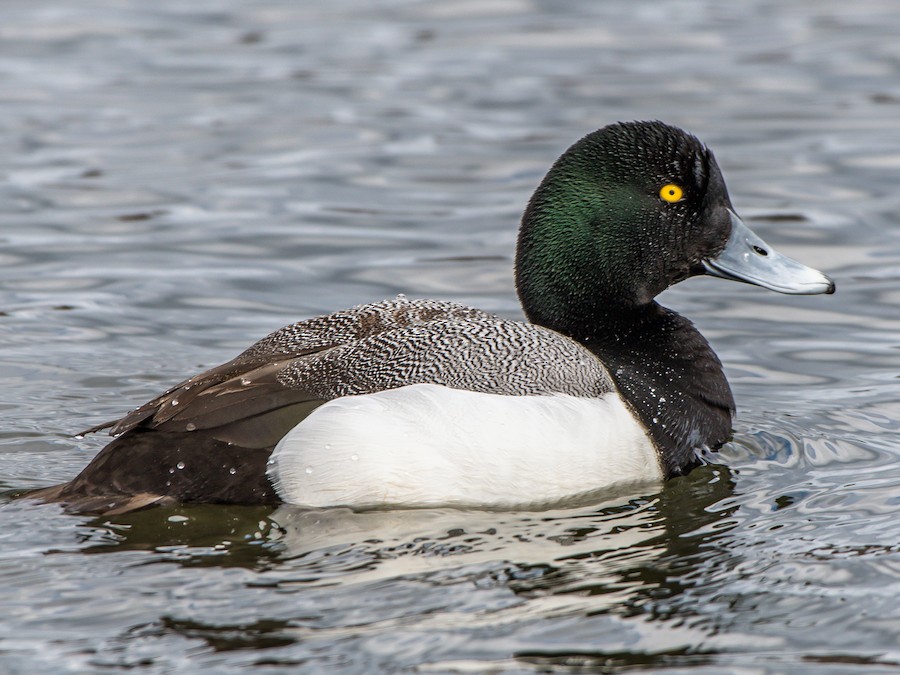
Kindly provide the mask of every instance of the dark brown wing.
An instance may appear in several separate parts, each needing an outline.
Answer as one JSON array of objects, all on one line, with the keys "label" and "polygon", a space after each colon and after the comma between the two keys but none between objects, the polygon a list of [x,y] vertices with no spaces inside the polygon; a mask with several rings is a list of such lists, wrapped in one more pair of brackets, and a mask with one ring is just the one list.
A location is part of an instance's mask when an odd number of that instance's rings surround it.
[{"label": "dark brown wing", "polygon": [[307,391],[282,385],[277,378],[278,372],[292,359],[254,367],[246,361],[241,369],[230,362],[183,383],[127,415],[112,427],[118,435],[69,483],[25,495],[47,501],[63,502],[70,512],[116,514],[159,505],[183,502],[250,504],[274,504],[279,502],[266,477],[266,462],[278,441],[325,400],[312,397]]},{"label": "dark brown wing", "polygon": [[[118,436],[140,427],[189,432],[231,427],[242,420],[263,416],[309,399],[304,391],[285,387],[277,378],[279,372],[293,361],[321,350],[309,350],[290,358],[269,362],[262,358],[249,360],[236,359],[188,379],[109,425],[111,435]],[[269,445],[268,439],[260,439],[258,446]]]}]

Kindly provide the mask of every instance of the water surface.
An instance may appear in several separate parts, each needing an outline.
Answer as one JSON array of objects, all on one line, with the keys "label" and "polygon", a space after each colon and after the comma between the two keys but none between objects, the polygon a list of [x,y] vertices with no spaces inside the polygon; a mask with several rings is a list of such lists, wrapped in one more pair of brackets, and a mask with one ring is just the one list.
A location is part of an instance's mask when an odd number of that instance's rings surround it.
[{"label": "water surface", "polygon": [[65,516],[54,506],[11,501],[0,507],[0,670],[16,673],[136,670],[140,672],[395,671],[698,670],[838,673],[887,671],[900,665],[900,310],[900,10],[889,0],[714,3],[692,0],[541,3],[518,0],[276,2],[9,2],[0,29],[0,127],[4,159],[0,184],[0,447],[6,491],[48,485],[71,478],[103,444],[103,438],[73,439],[80,429],[118,416],[190,373],[221,363],[264,334],[292,320],[401,293],[466,302],[511,317],[520,317],[511,277],[516,222],[531,191],[558,154],[582,134],[614,120],[659,118],[691,129],[715,149],[739,211],[770,244],[833,275],[839,292],[831,297],[786,297],[712,279],[690,280],[661,299],[694,320],[723,359],[739,405],[734,440],[690,475],[643,491],[613,491],[577,508],[544,512],[411,511],[306,513],[289,509],[184,507],[99,519]]}]

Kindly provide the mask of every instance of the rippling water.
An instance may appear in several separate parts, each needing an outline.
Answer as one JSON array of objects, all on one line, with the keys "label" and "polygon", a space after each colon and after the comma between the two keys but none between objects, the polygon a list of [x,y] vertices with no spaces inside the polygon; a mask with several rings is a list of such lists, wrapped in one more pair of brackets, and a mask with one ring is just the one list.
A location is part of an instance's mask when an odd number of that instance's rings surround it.
[{"label": "rippling water", "polygon": [[839,288],[835,297],[786,297],[716,280],[692,280],[666,293],[662,301],[695,319],[726,364],[739,406],[735,437],[703,467],[648,494],[610,493],[587,507],[538,513],[431,511],[357,513],[206,507],[159,510],[108,519],[65,517],[55,507],[12,501],[0,507],[0,671],[25,673],[135,669],[148,672],[318,669],[336,671],[729,670],[878,673],[900,665],[900,189],[900,9],[890,0],[714,3],[693,0],[541,3],[523,0],[255,2],[6,1],[0,31],[0,128],[4,156],[0,194],[0,386],[2,486],[10,491],[60,482],[74,475],[104,443],[71,435],[132,408],[189,373],[215,365],[287,321],[399,293],[459,300],[512,317],[520,316],[510,276],[516,223],[531,190],[557,155],[579,136],[613,120],[659,118],[691,129],[715,149],[739,211],[774,246],[832,274]]}]

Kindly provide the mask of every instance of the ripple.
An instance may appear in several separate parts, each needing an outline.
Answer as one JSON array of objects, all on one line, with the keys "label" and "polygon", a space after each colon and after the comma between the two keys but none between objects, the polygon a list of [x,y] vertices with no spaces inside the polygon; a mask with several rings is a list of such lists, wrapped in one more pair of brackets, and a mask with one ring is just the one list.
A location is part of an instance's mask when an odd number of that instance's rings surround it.
[{"label": "ripple", "polygon": [[877,0],[848,3],[556,3],[546,6],[514,0],[442,3],[216,3],[214,11],[168,0],[150,4],[48,1],[5,5],[0,62],[5,155],[0,266],[4,487],[12,491],[74,476],[104,440],[67,435],[131,409],[188,374],[231,358],[249,343],[288,321],[402,292],[460,300],[519,317],[510,273],[516,223],[531,191],[560,150],[591,129],[615,119],[663,118],[688,127],[716,149],[736,206],[774,246],[835,276],[839,292],[826,298],[785,297],[717,280],[691,280],[662,298],[697,323],[725,364],[738,402],[735,438],[698,469],[648,495],[600,494],[595,503],[546,513],[277,511],[230,507],[165,509],[106,520],[63,516],[56,507],[14,502],[1,504],[4,666],[15,673],[134,668],[155,672],[254,672],[265,668],[339,671],[596,669],[830,671],[887,669],[897,665],[900,454],[897,189],[900,143],[896,77],[898,20],[892,4]]}]

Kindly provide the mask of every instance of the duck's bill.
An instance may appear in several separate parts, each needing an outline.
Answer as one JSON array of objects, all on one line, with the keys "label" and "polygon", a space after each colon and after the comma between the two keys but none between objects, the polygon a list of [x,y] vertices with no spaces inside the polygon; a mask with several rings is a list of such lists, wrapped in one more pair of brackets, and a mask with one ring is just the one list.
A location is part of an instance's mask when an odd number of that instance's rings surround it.
[{"label": "duck's bill", "polygon": [[732,225],[731,234],[724,250],[715,257],[703,261],[706,274],[752,284],[785,294],[833,294],[835,286],[832,280],[820,272],[777,252],[746,226],[737,215],[729,211]]}]

